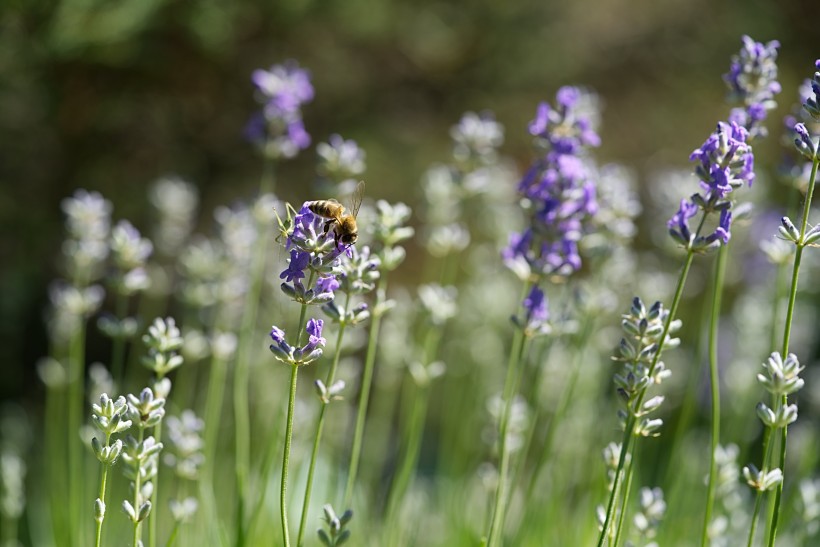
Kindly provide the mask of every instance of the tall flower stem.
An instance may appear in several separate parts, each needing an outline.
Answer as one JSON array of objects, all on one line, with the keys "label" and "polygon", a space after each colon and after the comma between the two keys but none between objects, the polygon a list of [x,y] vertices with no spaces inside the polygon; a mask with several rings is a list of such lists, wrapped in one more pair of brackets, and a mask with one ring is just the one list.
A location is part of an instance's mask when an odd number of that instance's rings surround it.
[{"label": "tall flower stem", "polygon": [[258,306],[261,294],[264,269],[267,261],[268,251],[266,227],[257,222],[257,250],[253,254],[250,267],[250,284],[245,295],[244,310],[238,340],[233,392],[235,439],[235,472],[237,489],[236,546],[245,545],[245,508],[248,476],[250,464],[250,424],[248,388],[248,376],[254,336],[256,329]]},{"label": "tall flower stem", "polygon": [[[609,532],[609,528],[613,517],[621,478],[624,473],[627,453],[631,452],[634,435],[634,431],[637,420],[631,413],[625,425],[619,460],[608,502],[605,519],[600,533],[597,546],[602,547]],[[685,284],[694,256],[694,251],[689,249],[683,266],[680,273],[672,303],[657,350],[649,368],[648,377],[652,376],[656,366],[660,359],[670,327],[676,316]],[[634,408],[641,408],[645,394],[645,389],[638,397]],[[628,471],[629,476],[632,472],[632,466]],[[700,227],[696,232],[700,232]]]},{"label": "tall flower stem", "polygon": [[[160,512],[154,509],[148,516],[149,547],[156,547],[156,542],[157,514]],[[160,474],[158,468],[153,481],[153,487],[150,500],[155,508],[157,505],[156,500],[159,500],[159,480]],[[160,443],[162,438],[162,420],[154,427],[154,436],[157,443]],[[163,377],[157,377],[158,382]]]},{"label": "tall flower stem", "polygon": [[[298,372],[299,365],[291,364],[291,373],[285,439],[283,451],[281,480],[280,487],[280,512],[283,535],[283,539],[285,547],[290,547],[290,543],[287,516],[287,496],[286,496],[288,473],[292,436]],[[300,314],[297,333],[296,348],[301,344],[302,331],[304,327],[307,308],[307,304],[302,304]],[[307,286],[312,286],[314,275],[312,270]],[[264,500],[264,494],[261,499]]]},{"label": "tall flower stem", "polygon": [[720,436],[720,394],[718,360],[718,333],[722,294],[724,283],[727,260],[728,248],[724,243],[719,250],[715,266],[709,336],[709,358],[711,397],[711,445],[709,474],[701,542],[702,547],[706,546],[708,542],[708,531],[714,505],[717,476],[716,452],[719,444]]},{"label": "tall flower stem", "polygon": [[381,309],[386,299],[387,281],[387,271],[382,271],[376,286],[376,301],[373,308],[374,312],[372,316],[361,386],[360,391],[352,448],[345,490],[343,507],[349,507],[352,501],[354,487],[358,472],[366,418],[371,390],[379,334],[382,315]]},{"label": "tall flower stem", "polygon": [[[400,503],[411,481],[419,459],[429,399],[430,386],[426,384],[417,385],[415,392],[408,422],[404,448],[395,479],[391,488],[387,506],[387,523],[394,523]],[[424,362],[428,365],[433,361],[438,349],[442,332],[440,327],[430,326],[425,337],[424,348]]]},{"label": "tall flower stem", "polygon": [[[527,338],[521,329],[516,329],[508,360],[503,396],[504,406],[499,426],[499,455],[500,459],[498,484],[496,490],[493,506],[491,523],[489,528],[487,546],[492,547],[501,536],[503,525],[506,497],[506,482],[509,469],[509,452],[507,444],[508,429],[518,369],[524,352]],[[522,295],[525,295],[532,289],[533,283],[526,283]],[[523,296],[519,300],[523,300]]]},{"label": "tall flower stem", "polygon": [[[325,413],[329,404],[329,401],[322,401],[313,446],[305,490],[299,530],[297,538],[297,547],[302,545],[303,541],[308,511],[309,511],[310,500],[316,462],[318,454],[324,423]],[[337,337],[335,351],[333,361],[325,383],[328,388],[334,383],[335,377],[341,353],[343,337],[346,326],[346,321],[342,320],[339,324],[339,331]],[[345,314],[349,311],[350,303],[350,292],[346,296],[344,308]]]},{"label": "tall flower stem", "polygon": [[84,318],[79,318],[77,327],[73,333],[69,344],[69,364],[68,395],[67,402],[69,407],[67,412],[68,422],[67,432],[68,436],[68,463],[69,473],[68,477],[70,508],[71,517],[69,520],[70,542],[76,542],[82,545],[81,508],[87,505],[83,499],[82,465],[83,447],[79,437],[81,422],[81,412],[84,405],[83,389],[85,372],[85,345],[86,327]]},{"label": "tall flower stem", "polygon": [[[820,157],[815,152],[806,197],[804,203],[799,242],[797,246],[794,262],[789,300],[785,322],[781,355],[786,356],[788,354],[792,324],[797,292],[799,271],[803,253],[805,237],[808,225],[808,218],[815,185]],[[774,508],[770,519],[768,546],[773,547],[775,542],[780,510],[783,486],[783,479],[777,485],[774,503]],[[782,427],[780,431],[780,448],[779,466],[782,472],[785,466],[787,435],[787,427]],[[781,406],[787,404],[787,396],[783,395],[780,402]]]},{"label": "tall flower stem", "polygon": [[622,497],[621,508],[622,508],[614,534],[613,547],[618,547],[623,532],[625,528],[624,523],[627,511],[626,510],[631,491],[633,475],[634,459],[634,451],[636,444],[632,443],[631,452],[629,460],[627,464],[627,471],[625,475],[626,479]]},{"label": "tall flower stem", "polygon": [[[108,464],[102,463],[99,498],[102,502],[104,508],[105,506],[105,498],[108,472],[109,468]],[[104,520],[104,512],[103,514],[103,518],[98,520],[95,519],[96,523],[95,536],[95,547],[100,547],[101,543],[102,528]],[[105,446],[109,446],[111,434],[106,434]]]},{"label": "tall flower stem", "polygon": [[290,453],[292,437],[294,408],[295,404],[297,382],[298,370],[299,365],[292,364],[288,404],[287,422],[285,436],[285,441],[283,453],[280,494],[280,509],[284,546],[289,547],[290,543],[288,528],[287,511],[287,499],[286,494]]},{"label": "tall flower stem", "polygon": [[[140,502],[141,484],[141,476],[140,467],[142,466],[142,462],[140,461],[135,473],[134,484],[134,500],[133,507],[136,515],[139,515],[141,506]],[[133,547],[139,547],[141,543],[140,532],[140,521],[137,517],[133,523]],[[138,444],[141,448],[144,438],[144,428],[139,426]]]},{"label": "tall flower stem", "polygon": [[202,477],[200,483],[202,498],[205,504],[209,521],[213,524],[215,517],[216,499],[214,489],[215,458],[217,451],[217,442],[222,413],[228,364],[221,354],[212,353],[205,404],[204,457],[204,463]]},{"label": "tall flower stem", "polygon": [[[55,546],[70,536],[66,519],[65,503],[61,503],[61,499],[65,499],[67,491],[66,476],[64,462],[59,458],[45,458],[48,483],[50,487],[49,504],[53,537]],[[64,421],[64,411],[66,392],[64,385],[58,385],[46,384],[47,389],[45,403],[45,422],[44,426],[46,443],[45,452],[51,454],[65,452]]]}]

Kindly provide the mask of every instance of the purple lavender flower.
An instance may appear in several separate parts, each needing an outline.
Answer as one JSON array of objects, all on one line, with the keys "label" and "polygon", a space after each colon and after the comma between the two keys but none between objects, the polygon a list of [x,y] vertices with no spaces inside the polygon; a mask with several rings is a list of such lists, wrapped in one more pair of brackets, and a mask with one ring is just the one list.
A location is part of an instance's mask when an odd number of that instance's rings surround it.
[{"label": "purple lavender flower", "polygon": [[[730,232],[732,217],[731,209],[733,205],[732,192],[744,184],[751,186],[755,176],[753,171],[754,159],[752,148],[746,142],[749,135],[748,131],[735,123],[720,122],[715,130],[703,144],[690,155],[690,160],[698,162],[695,169],[703,193],[694,193],[689,200],[682,200],[679,209],[667,223],[671,237],[686,248],[702,252],[728,242],[731,236]],[[697,214],[699,209],[705,216],[713,212],[721,212],[718,224],[712,233],[706,236],[692,233],[689,227],[689,220]],[[705,223],[701,220],[700,227]]]},{"label": "purple lavender flower", "polygon": [[742,38],[743,45],[738,55],[732,57],[729,72],[723,77],[730,90],[730,101],[742,103],[744,107],[732,109],[729,121],[746,128],[752,137],[765,136],[767,132],[762,124],[768,111],[776,107],[774,96],[781,92],[781,85],[776,81],[778,69],[776,62],[779,42],[775,40],[765,44],[755,41],[745,34]]},{"label": "purple lavender flower", "polygon": [[[286,281],[281,286],[283,292],[298,302],[308,304],[325,304],[333,300],[335,291],[339,285],[337,278],[342,255],[350,256],[351,249],[336,246],[332,231],[325,231],[326,220],[312,212],[307,206],[303,205],[289,226],[285,246],[291,257],[288,266],[279,276]],[[306,287],[301,280],[305,278],[305,270],[310,270],[311,285]],[[279,227],[284,230],[285,223]]]},{"label": "purple lavender flower", "polygon": [[314,90],[310,82],[310,76],[308,71],[301,69],[296,61],[290,60],[281,65],[273,65],[268,71],[260,69],[254,71],[252,75],[252,81],[258,90],[264,98],[266,118],[279,117],[284,118],[298,113],[302,104],[311,101],[314,96]]},{"label": "purple lavender flower", "polygon": [[692,234],[689,225],[689,219],[693,218],[697,213],[699,209],[697,205],[685,199],[682,199],[678,210],[667,223],[668,228],[672,237],[683,245],[688,247],[692,241]]},{"label": "purple lavender flower", "polygon": [[340,283],[335,276],[324,276],[319,278],[316,284],[317,292],[322,293],[333,293],[340,287]]},{"label": "purple lavender flower", "polygon": [[289,61],[282,65],[273,65],[270,70],[255,70],[252,75],[252,81],[256,88],[258,97],[263,104],[263,110],[252,117],[245,129],[245,136],[263,149],[264,153],[275,158],[291,158],[310,145],[310,137],[302,123],[301,106],[313,99],[314,93],[309,74],[306,70],[300,68],[295,61]]},{"label": "purple lavender flower", "polygon": [[553,110],[548,103],[541,103],[528,129],[546,149],[546,153],[527,171],[519,184],[518,191],[527,199],[525,207],[529,216],[529,225],[523,232],[511,234],[509,246],[501,252],[506,264],[516,270],[523,265],[522,272],[526,278],[531,274],[542,275],[570,275],[581,267],[577,243],[588,229],[592,215],[598,210],[595,198],[594,173],[586,156],[587,147],[599,145],[600,140],[593,128],[592,118],[579,107],[583,94],[577,87],[563,87],[556,94],[557,107]]},{"label": "purple lavender flower", "polygon": [[304,347],[303,351],[307,352],[311,352],[319,346],[324,346],[326,343],[326,339],[322,337],[323,324],[323,320],[319,319],[310,319],[307,324],[306,330],[309,335],[309,339],[308,344]]},{"label": "purple lavender flower", "polygon": [[544,292],[537,286],[533,286],[529,293],[525,298],[522,303],[524,314],[523,326],[526,331],[532,334],[549,332],[549,326],[547,322],[549,318],[548,300]]},{"label": "purple lavender flower", "polygon": [[322,337],[323,321],[319,319],[310,319],[307,324],[306,331],[309,336],[308,342],[303,346],[299,348],[295,348],[287,343],[285,332],[281,329],[275,326],[272,327],[270,335],[275,344],[270,344],[270,350],[274,354],[275,358],[283,362],[294,365],[306,365],[321,357],[326,340]]},{"label": "purple lavender flower", "polygon": [[690,160],[700,162],[696,169],[696,173],[701,182],[701,186],[707,193],[705,198],[706,202],[725,198],[732,190],[741,186],[745,183],[751,186],[755,176],[753,169],[754,165],[754,158],[751,146],[746,143],[749,134],[747,130],[735,123],[718,122],[716,131],[709,136],[702,146],[694,150],[690,156]]},{"label": "purple lavender flower", "polygon": [[805,101],[803,107],[811,116],[815,120],[820,122],[820,59],[815,61],[816,71],[811,81],[811,90],[814,96],[815,97],[807,96]]},{"label": "purple lavender flower", "polygon": [[310,261],[310,254],[305,252],[301,252],[294,249],[290,253],[290,259],[287,268],[279,275],[280,279],[285,279],[285,282],[293,282],[301,284],[299,280],[305,278],[304,270],[307,268]]},{"label": "purple lavender flower", "polygon": [[547,141],[549,148],[560,154],[574,154],[586,147],[596,147],[600,145],[600,139],[594,129],[592,120],[577,109],[582,95],[581,89],[574,87],[567,86],[560,88],[556,95],[556,102],[557,108],[553,109],[547,102],[543,102],[538,105],[535,119],[530,123],[529,131],[532,135]]}]

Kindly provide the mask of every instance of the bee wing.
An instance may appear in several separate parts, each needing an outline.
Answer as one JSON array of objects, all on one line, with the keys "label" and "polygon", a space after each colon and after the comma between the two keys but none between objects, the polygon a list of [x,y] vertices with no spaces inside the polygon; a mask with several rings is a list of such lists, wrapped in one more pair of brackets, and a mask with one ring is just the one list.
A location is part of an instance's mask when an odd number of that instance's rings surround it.
[{"label": "bee wing", "polygon": [[360,181],[351,197],[351,205],[350,209],[354,219],[357,215],[363,200],[365,185],[364,181]]}]

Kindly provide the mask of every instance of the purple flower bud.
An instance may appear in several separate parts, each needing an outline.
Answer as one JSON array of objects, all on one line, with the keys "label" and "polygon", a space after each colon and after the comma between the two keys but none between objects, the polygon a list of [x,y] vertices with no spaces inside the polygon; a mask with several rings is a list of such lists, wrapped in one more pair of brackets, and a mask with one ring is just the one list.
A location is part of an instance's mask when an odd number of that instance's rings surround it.
[{"label": "purple flower bud", "polygon": [[324,346],[326,343],[326,339],[322,337],[323,324],[323,320],[312,318],[307,322],[306,330],[309,335],[309,340],[307,345],[302,348],[302,353],[310,353],[319,346]]},{"label": "purple flower bud", "polygon": [[530,330],[537,330],[541,329],[549,318],[548,302],[544,292],[536,286],[533,286],[529,293],[525,298],[522,305],[525,311],[525,320],[526,328]]}]

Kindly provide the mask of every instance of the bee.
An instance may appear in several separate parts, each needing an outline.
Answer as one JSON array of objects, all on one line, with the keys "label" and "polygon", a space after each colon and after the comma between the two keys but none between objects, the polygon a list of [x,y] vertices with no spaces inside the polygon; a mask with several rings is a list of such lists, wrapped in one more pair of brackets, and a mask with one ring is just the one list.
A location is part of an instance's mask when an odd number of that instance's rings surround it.
[{"label": "bee", "polygon": [[324,228],[325,235],[334,223],[334,240],[337,247],[340,241],[346,246],[354,244],[358,238],[358,228],[355,220],[362,202],[364,189],[364,182],[360,182],[352,196],[351,209],[347,210],[344,206],[334,199],[310,201],[306,205],[313,213],[327,219]]}]

